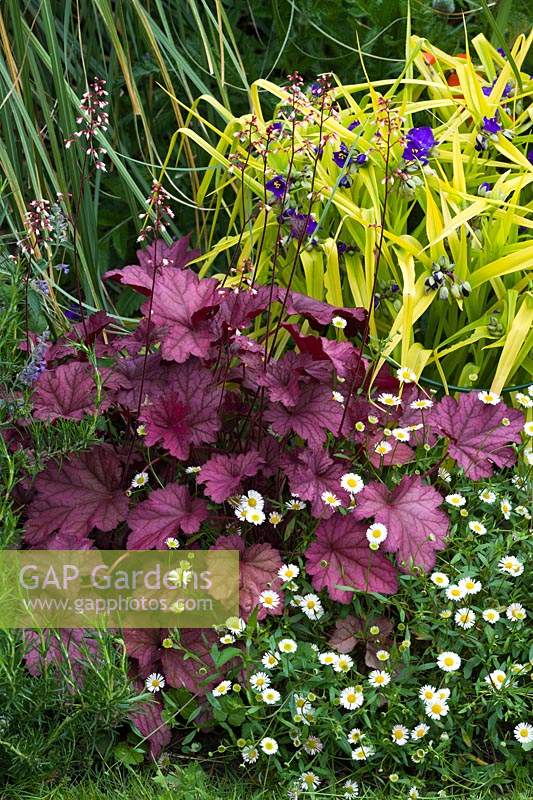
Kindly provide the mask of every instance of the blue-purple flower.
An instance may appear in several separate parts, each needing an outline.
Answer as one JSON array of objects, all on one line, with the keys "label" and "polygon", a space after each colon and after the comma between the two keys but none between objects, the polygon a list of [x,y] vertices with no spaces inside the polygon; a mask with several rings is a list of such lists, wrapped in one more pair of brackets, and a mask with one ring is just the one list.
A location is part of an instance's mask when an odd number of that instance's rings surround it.
[{"label": "blue-purple flower", "polygon": [[490,135],[497,135],[504,128],[498,118],[498,112],[492,117],[483,117],[482,127],[484,132]]},{"label": "blue-purple flower", "polygon": [[288,222],[290,227],[290,235],[292,238],[303,239],[306,235],[311,236],[319,225],[312,215],[303,213],[297,213],[295,208],[286,208],[280,216],[281,222]]},{"label": "blue-purple flower", "polygon": [[348,125],[348,130],[351,131],[360,126],[360,122],[356,120],[355,120]]},{"label": "blue-purple flower", "polygon": [[349,164],[349,151],[347,146],[342,142],[339,150],[333,153],[333,159],[336,165],[343,168]]},{"label": "blue-purple flower", "polygon": [[482,182],[478,188],[478,195],[483,196],[487,195],[491,191],[493,187],[490,183],[486,182]]},{"label": "blue-purple flower", "polygon": [[[509,98],[513,91],[513,83],[506,83],[502,93],[502,98]],[[482,91],[485,96],[490,96],[493,88],[496,83],[496,78],[490,86],[486,86],[482,87]]]},{"label": "blue-purple flower", "polygon": [[533,164],[533,149],[527,151],[526,157],[531,164]]},{"label": "blue-purple flower", "polygon": [[282,176],[278,175],[266,183],[266,189],[270,192],[274,194],[276,198],[281,198],[285,195],[287,186],[286,182]]},{"label": "blue-purple flower", "polygon": [[423,126],[410,129],[407,134],[406,139],[406,145],[403,152],[403,157],[405,161],[417,161],[427,165],[433,149],[437,144],[431,127],[427,126]]}]

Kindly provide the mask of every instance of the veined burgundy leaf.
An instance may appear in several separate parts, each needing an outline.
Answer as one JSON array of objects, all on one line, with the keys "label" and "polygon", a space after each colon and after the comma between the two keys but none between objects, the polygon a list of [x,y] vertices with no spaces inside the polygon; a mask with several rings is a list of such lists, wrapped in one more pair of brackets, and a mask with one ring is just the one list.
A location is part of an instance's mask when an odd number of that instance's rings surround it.
[{"label": "veined burgundy leaf", "polygon": [[342,410],[339,403],[332,399],[332,390],[326,386],[315,384],[310,384],[302,387],[297,403],[289,409],[279,403],[271,404],[265,414],[265,420],[270,423],[275,433],[283,436],[295,433],[307,441],[309,446],[316,449],[321,447],[326,438],[327,431],[337,433],[342,417]]},{"label": "veined burgundy leaf", "polygon": [[139,678],[145,679],[151,671],[157,668],[163,652],[162,641],[168,634],[167,629],[143,628],[145,629],[124,629],[123,636],[126,651],[129,656],[137,660],[139,668]]},{"label": "veined burgundy leaf", "polygon": [[349,496],[341,487],[341,476],[347,471],[346,465],[332,459],[323,451],[315,451],[305,448],[298,453],[296,458],[285,459],[283,463],[284,471],[288,478],[291,493],[301,499],[310,502],[312,514],[317,518],[328,518],[335,513],[335,508],[325,504],[321,498],[324,492],[334,493],[345,507],[349,505]]},{"label": "veined burgundy leaf", "polygon": [[276,574],[282,565],[280,553],[268,543],[254,544],[247,548],[242,538],[236,535],[218,537],[211,550],[240,550],[240,576],[239,580],[240,602],[240,614],[246,621],[254,609],[259,603],[259,595],[267,589],[271,589],[280,595],[280,604],[274,609],[259,608],[258,619],[264,619],[268,613],[276,615],[282,614],[284,603],[283,594],[280,590],[282,583]]},{"label": "veined burgundy leaf", "polygon": [[206,500],[191,497],[188,487],[174,483],[151,492],[149,498],[137,505],[135,509],[129,514],[128,523],[131,530],[128,540],[128,549],[164,549],[165,540],[169,537],[174,537],[181,531],[185,534],[191,534],[197,532],[202,524],[208,516],[208,510]]},{"label": "veined burgundy leaf", "polygon": [[33,404],[33,413],[35,418],[51,422],[59,418],[81,420],[85,415],[94,413],[94,404],[96,397],[96,389],[92,366],[86,362],[70,362],[46,371],[41,374],[36,383],[32,398]]},{"label": "veined burgundy leaf", "polygon": [[[368,667],[381,669],[383,665],[376,657],[377,649],[391,650],[393,625],[386,617],[380,616],[375,618],[371,617],[365,619],[357,618],[349,614],[346,618],[336,620],[335,629],[327,642],[336,652],[345,654],[354,650],[358,644],[366,644],[365,657],[365,663]],[[375,635],[370,632],[373,626],[378,627],[378,633]]]},{"label": "veined burgundy leaf", "polygon": [[55,360],[74,355],[78,357],[79,353],[74,346],[74,342],[82,342],[88,346],[94,345],[102,331],[110,325],[113,321],[104,311],[99,311],[85,318],[84,322],[80,322],[73,325],[69,331],[48,348],[47,355],[47,361]]},{"label": "veined burgundy leaf", "polygon": [[[340,342],[322,337],[310,335],[302,335],[297,325],[290,324],[281,325],[288,331],[302,354],[309,354],[314,360],[330,362],[336,373],[342,377],[346,376],[359,360],[359,354],[356,348],[349,342]],[[364,370],[361,374],[361,382],[364,377]],[[360,385],[356,383],[355,388]]]},{"label": "veined burgundy leaf", "polygon": [[[393,436],[385,437],[382,431],[378,431],[370,436],[365,440],[365,444],[369,460],[374,467],[397,465],[408,463],[413,460],[415,456],[415,452],[408,444],[398,441]],[[386,440],[391,446],[391,451],[383,455],[376,453],[375,448],[382,440]]]},{"label": "veined burgundy leaf", "polygon": [[138,419],[145,424],[146,430],[145,442],[147,446],[152,446],[161,440],[164,448],[177,458],[183,460],[188,458],[192,438],[190,428],[187,421],[188,413],[186,406],[180,402],[178,394],[172,390],[160,395],[149,405],[144,407]]},{"label": "veined burgundy leaf", "polygon": [[375,522],[385,525],[389,534],[380,547],[387,552],[395,552],[401,568],[408,572],[413,565],[428,571],[435,564],[435,552],[444,548],[449,523],[447,514],[438,508],[444,500],[437,490],[425,483],[419,476],[403,476],[399,485],[391,491],[383,484],[377,481],[369,483],[358,496],[358,503],[353,513],[355,518],[360,519],[373,517]]},{"label": "veined burgundy leaf", "polygon": [[206,484],[205,492],[214,502],[223,502],[231,496],[237,494],[245,478],[255,476],[264,461],[257,450],[249,450],[248,452],[234,456],[230,455],[216,455],[204,464],[198,477],[199,482]]},{"label": "veined burgundy leaf", "polygon": [[169,725],[164,721],[162,713],[162,704],[157,699],[140,704],[135,710],[130,713],[128,717],[143,738],[148,741],[151,756],[154,760],[159,756],[161,752],[171,741],[171,731]]},{"label": "veined burgundy leaf", "polygon": [[246,330],[257,316],[268,307],[270,299],[270,286],[256,286],[253,290],[234,292],[228,289],[222,294],[219,310],[215,320],[214,327],[218,333],[217,338],[222,337],[227,332],[233,332],[237,330]]},{"label": "veined burgundy leaf", "polygon": [[211,629],[180,629],[180,649],[164,649],[161,658],[163,674],[168,684],[175,688],[185,688],[196,695],[205,695],[218,679],[211,677],[216,670],[210,652],[213,644],[218,642],[218,635]]},{"label": "veined burgundy leaf", "polygon": [[35,483],[37,494],[29,507],[28,518],[25,528],[25,541],[32,546],[45,545],[48,538],[56,532],[68,536],[83,538],[94,528],[104,531],[110,531],[126,518],[128,510],[128,500],[121,486],[122,468],[121,462],[110,446],[103,444],[65,459],[61,465],[51,461],[38,476]]},{"label": "veined burgundy leaf", "polygon": [[314,588],[319,591],[326,587],[332,600],[346,604],[351,602],[354,593],[337,586],[346,586],[368,592],[377,592],[383,594],[391,594],[397,592],[397,577],[395,568],[382,553],[372,551],[366,538],[366,526],[354,520],[353,514],[346,516],[337,515],[320,523],[316,532],[316,539],[308,548],[305,555],[307,572],[311,575]]},{"label": "veined burgundy leaf", "polygon": [[[363,329],[367,313],[364,308],[337,308],[326,303],[296,292],[289,292],[285,306],[286,315],[292,315],[296,314],[305,318],[313,325],[319,327],[330,325],[334,316],[341,316],[346,320],[347,324],[344,331],[347,336],[352,337],[359,331]],[[285,290],[279,289],[279,299],[282,303],[286,294]]]},{"label": "veined burgundy leaf", "polygon": [[[165,364],[156,352],[147,357],[145,370],[144,365],[144,356],[138,356],[134,358],[119,358],[116,363],[115,371],[122,377],[123,387],[116,392],[115,398],[118,404],[123,405],[131,410],[136,410],[138,406],[140,386],[143,382],[143,403],[156,397],[167,389],[177,367],[175,364]],[[144,381],[142,381],[143,369],[144,373]]]},{"label": "veined burgundy leaf", "polygon": [[[476,481],[491,476],[493,472],[493,465],[502,468],[512,466],[517,459],[511,444],[520,442],[520,433],[524,419],[522,412],[502,404],[488,405],[479,400],[475,391],[467,394],[461,394],[458,401],[450,397],[444,397],[432,415],[432,424],[435,431],[449,438],[449,453],[463,469],[468,478]],[[503,424],[504,417],[509,420],[509,424]]]},{"label": "veined burgundy leaf", "polygon": [[45,629],[38,632],[33,630],[24,630],[24,638],[26,649],[24,656],[27,668],[30,674],[35,677],[40,675],[45,667],[59,667],[63,666],[72,671],[72,675],[78,686],[82,686],[85,673],[91,661],[97,661],[100,656],[100,649],[98,643],[88,630],[80,629],[63,629],[57,632]]},{"label": "veined burgundy leaf", "polygon": [[150,295],[152,286],[154,265],[155,263],[158,269],[183,269],[192,260],[200,255],[200,250],[189,250],[190,234],[169,245],[161,239],[149,244],[146,248],[137,250],[138,265],[130,265],[120,269],[109,270],[103,275],[104,279],[113,279],[118,281],[123,285],[129,286],[145,295]]},{"label": "veined burgundy leaf", "polygon": [[[212,343],[216,337],[209,320],[220,304],[222,298],[218,293],[218,282],[213,279],[200,279],[190,270],[186,269],[181,271],[173,270],[163,270],[156,282],[154,294],[152,319],[154,324],[166,327],[162,343],[162,357],[182,364],[192,355],[204,358],[208,356]],[[141,309],[147,315],[149,306],[146,302]]]}]

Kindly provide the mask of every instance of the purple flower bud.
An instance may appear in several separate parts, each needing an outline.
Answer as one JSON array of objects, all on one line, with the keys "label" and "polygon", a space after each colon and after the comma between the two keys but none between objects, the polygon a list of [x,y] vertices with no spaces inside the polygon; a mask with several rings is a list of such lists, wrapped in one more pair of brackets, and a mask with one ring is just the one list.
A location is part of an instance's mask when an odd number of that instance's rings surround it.
[{"label": "purple flower bud", "polygon": [[356,120],[355,120],[348,125],[348,129],[349,131],[353,131],[355,129],[360,126],[360,122]]},{"label": "purple flower bud", "polygon": [[478,194],[482,196],[487,194],[493,189],[492,184],[491,184],[487,182],[482,182],[478,188]]},{"label": "purple flower bud", "polygon": [[501,131],[503,127],[498,118],[498,113],[496,113],[494,117],[483,117],[482,127],[485,132],[491,135],[495,135]]},{"label": "purple flower bud", "polygon": [[348,153],[349,153],[347,146],[342,142],[339,150],[333,153],[333,159],[335,163],[341,168],[345,167],[349,159]]}]

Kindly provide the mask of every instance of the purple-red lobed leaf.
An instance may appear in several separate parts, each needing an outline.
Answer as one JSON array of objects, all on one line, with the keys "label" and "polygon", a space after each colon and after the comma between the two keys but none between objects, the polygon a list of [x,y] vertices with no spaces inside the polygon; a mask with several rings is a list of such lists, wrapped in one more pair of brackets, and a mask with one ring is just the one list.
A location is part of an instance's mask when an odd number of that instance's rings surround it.
[{"label": "purple-red lobed leaf", "polygon": [[140,503],[129,515],[128,524],[131,530],[128,540],[128,549],[164,549],[166,538],[177,536],[180,531],[187,535],[198,532],[202,523],[208,518],[208,510],[206,501],[191,496],[187,487],[174,483],[153,491],[148,499]]}]

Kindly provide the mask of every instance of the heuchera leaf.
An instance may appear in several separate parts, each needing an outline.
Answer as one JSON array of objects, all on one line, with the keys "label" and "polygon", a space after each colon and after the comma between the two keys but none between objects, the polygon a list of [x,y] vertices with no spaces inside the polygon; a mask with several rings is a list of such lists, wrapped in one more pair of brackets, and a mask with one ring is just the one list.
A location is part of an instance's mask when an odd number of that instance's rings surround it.
[{"label": "heuchera leaf", "polygon": [[49,347],[46,355],[47,361],[57,360],[69,356],[79,356],[79,351],[74,346],[74,342],[82,342],[89,347],[94,345],[102,331],[113,322],[113,319],[107,315],[104,311],[99,311],[85,318],[84,322],[79,322],[72,326],[68,333],[58,338],[57,342]]},{"label": "heuchera leaf", "polygon": [[118,457],[109,445],[99,445],[63,461],[61,465],[51,461],[38,476],[35,483],[37,495],[29,507],[28,518],[25,528],[25,541],[32,546],[46,546],[47,539],[56,532],[83,540],[93,527],[106,532],[112,530],[120,522],[126,518],[128,510],[128,500],[121,486],[122,466]]},{"label": "heuchera leaf", "polygon": [[123,285],[130,286],[135,290],[147,295],[151,293],[154,263],[160,271],[164,269],[182,269],[192,260],[200,255],[200,250],[188,250],[190,239],[190,234],[183,237],[169,246],[162,240],[149,244],[146,248],[137,250],[138,265],[130,265],[120,269],[110,270],[103,275],[104,279],[112,279],[117,280]]},{"label": "heuchera leaf", "polygon": [[285,459],[283,465],[285,473],[288,477],[290,490],[292,494],[303,500],[310,501],[312,514],[318,518],[327,518],[336,512],[334,508],[325,504],[321,498],[322,494],[327,491],[335,494],[345,506],[349,506],[349,496],[341,487],[340,478],[347,471],[346,466],[333,460],[323,451],[314,451],[306,448],[299,451],[297,459]]},{"label": "heuchera leaf", "polygon": [[137,660],[139,667],[139,677],[144,679],[153,671],[157,668],[163,651],[162,642],[164,638],[168,635],[167,629],[160,629],[152,628],[150,629],[124,629],[123,635],[126,651],[130,657]]},{"label": "heuchera leaf", "polygon": [[[218,282],[213,279],[200,279],[189,269],[181,271],[163,270],[157,279],[154,292],[152,321],[157,325],[166,327],[162,342],[162,358],[184,363],[191,355],[206,358],[209,354],[212,343],[216,337],[210,323],[210,318],[221,302],[221,297],[218,293]],[[147,315],[149,306],[146,302],[141,309]]]},{"label": "heuchera leaf", "polygon": [[[348,322],[344,331],[347,336],[352,337],[364,327],[367,311],[363,308],[337,308],[326,303],[296,292],[289,292],[285,306],[285,310],[288,315],[296,314],[303,317],[316,327],[322,327],[330,324],[335,316],[341,316]],[[287,293],[283,290],[279,290],[279,298],[282,303]]]},{"label": "heuchera leaf", "polygon": [[100,651],[98,643],[86,629],[63,629],[57,632],[45,629],[40,631],[28,630],[24,631],[24,638],[26,649],[24,657],[29,673],[35,677],[40,675],[45,667],[50,666],[58,668],[65,664],[70,669],[78,686],[82,686],[85,673],[90,661],[99,659]]},{"label": "heuchera leaf", "polygon": [[420,476],[403,476],[399,485],[391,491],[383,484],[377,481],[369,483],[358,496],[357,505],[353,513],[356,519],[371,518],[387,527],[388,535],[380,547],[387,552],[394,552],[402,569],[409,571],[412,566],[420,567],[426,571],[432,568],[435,562],[435,552],[444,548],[449,523],[447,514],[438,508],[444,500],[438,491],[424,482]]},{"label": "heuchera leaf", "polygon": [[[361,359],[357,350],[350,342],[340,342],[317,336],[301,334],[300,329],[295,324],[282,324],[284,328],[288,331],[302,354],[307,354],[317,361],[326,361],[330,363],[337,374],[343,377],[347,375],[349,369],[353,369]],[[364,370],[361,370],[361,382],[364,377]],[[356,382],[353,387],[359,386],[360,382]]]},{"label": "heuchera leaf", "polygon": [[293,407],[287,408],[279,403],[272,404],[265,414],[266,421],[270,423],[275,433],[284,436],[293,432],[305,439],[310,447],[317,449],[321,447],[325,440],[327,431],[337,433],[342,417],[342,410],[339,403],[332,399],[332,390],[326,386],[315,384],[310,384],[303,387],[297,402]]},{"label": "heuchera leaf", "polygon": [[283,592],[279,591],[282,583],[276,574],[282,565],[280,553],[268,543],[255,544],[247,548],[241,536],[233,535],[219,537],[211,549],[220,550],[240,550],[240,577],[239,581],[240,601],[240,615],[246,620],[259,602],[259,596],[265,589],[271,589],[280,595],[280,603],[276,609],[267,609],[261,606],[257,616],[258,620],[264,619],[267,613],[277,615],[283,613]]},{"label": "heuchera leaf", "polygon": [[51,422],[59,418],[80,420],[87,414],[94,413],[94,404],[96,396],[96,390],[92,367],[88,363],[78,362],[70,362],[49,370],[44,371],[36,382],[32,398],[33,404],[33,413],[35,418]]},{"label": "heuchera leaf", "polygon": [[191,441],[191,432],[187,420],[187,409],[180,401],[176,392],[171,391],[158,395],[151,404],[143,409],[138,419],[145,424],[146,430],[145,442],[146,446],[152,446],[161,441],[164,448],[177,458],[183,460],[188,459]]},{"label": "heuchera leaf", "polygon": [[153,759],[157,758],[161,752],[171,741],[171,731],[169,725],[164,721],[162,713],[162,706],[159,701],[153,700],[139,705],[128,717],[143,738],[147,740],[149,744],[150,754]]},{"label": "heuchera leaf", "polygon": [[198,481],[206,484],[205,492],[214,502],[223,502],[231,496],[237,494],[242,482],[245,478],[255,476],[260,468],[263,460],[257,450],[249,450],[248,452],[234,456],[228,455],[216,455],[204,464],[198,477]]},{"label": "heuchera leaf", "polygon": [[[362,619],[349,614],[346,618],[336,620],[335,629],[327,643],[337,652],[346,654],[354,650],[357,645],[366,643],[365,658],[365,664],[372,668],[380,668],[384,665],[376,657],[377,650],[382,649],[389,650],[392,642],[391,636],[393,629],[393,625],[386,617],[380,616],[375,618],[369,617]],[[378,634],[374,635],[369,630],[375,625],[379,630]]]},{"label": "heuchera leaf", "polygon": [[[520,433],[523,422],[523,413],[516,409],[509,408],[502,404],[488,405],[479,400],[475,391],[467,394],[461,394],[458,401],[450,397],[444,397],[432,416],[432,425],[440,434],[449,438],[449,454],[463,469],[466,476],[475,481],[492,476],[494,464],[500,468],[512,466],[515,462],[516,456],[511,444],[520,442]],[[504,418],[510,420],[508,425],[501,424]]]},{"label": "heuchera leaf", "polygon": [[180,530],[187,535],[197,532],[202,524],[208,516],[207,501],[191,496],[187,487],[174,483],[152,492],[147,500],[140,503],[129,515],[128,524],[132,532],[128,538],[128,549],[164,549],[165,540],[169,537],[177,536]]},{"label": "heuchera leaf", "polygon": [[377,592],[383,594],[391,594],[397,592],[397,575],[394,567],[382,553],[372,551],[366,538],[366,527],[353,519],[353,514],[345,516],[338,515],[320,523],[316,532],[316,539],[308,548],[305,555],[307,572],[311,575],[314,588],[319,591],[326,587],[332,600],[346,604],[351,602],[354,593],[335,587],[342,585],[368,592]]},{"label": "heuchera leaf", "polygon": [[212,645],[218,642],[218,636],[213,630],[205,629],[180,629],[180,649],[164,649],[161,658],[163,674],[169,685],[175,688],[185,688],[197,695],[203,695],[216,683],[217,677],[211,677],[215,671],[215,666],[210,653]]}]

